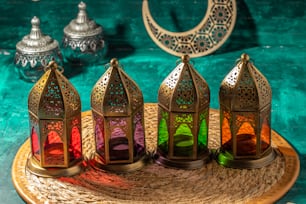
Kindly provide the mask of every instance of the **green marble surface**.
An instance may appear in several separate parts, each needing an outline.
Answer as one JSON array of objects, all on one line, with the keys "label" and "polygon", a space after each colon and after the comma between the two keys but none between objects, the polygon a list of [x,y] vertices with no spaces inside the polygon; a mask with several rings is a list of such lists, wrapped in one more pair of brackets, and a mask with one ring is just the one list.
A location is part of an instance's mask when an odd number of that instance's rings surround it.
[{"label": "green marble surface", "polygon": [[[299,154],[301,165],[301,170],[298,179],[292,189],[277,203],[306,203],[306,198],[304,190],[306,186],[306,141],[305,137],[306,127],[305,123],[306,117],[305,105],[306,101],[305,85],[306,71],[306,15],[305,11],[306,2],[302,0],[273,0],[267,1],[237,0],[238,10],[238,17],[234,31],[224,46],[214,53],[208,56],[194,59],[194,66],[209,84],[211,92],[211,108],[218,108],[218,92],[220,83],[225,76],[233,67],[237,58],[244,52],[249,54],[257,67],[266,77],[269,81],[273,91],[272,112],[272,128],[289,141]],[[36,2],[20,0],[0,0],[0,71],[0,145],[0,203],[23,203],[14,188],[11,179],[11,166],[16,152],[28,137],[29,129],[27,106],[27,100],[28,94],[33,84],[25,82],[19,79],[14,70],[13,61],[16,43],[30,31],[30,20],[35,15],[41,19],[41,30],[61,42],[62,30],[69,21],[76,16],[78,1],[69,0],[61,1],[51,1],[43,0]],[[94,84],[105,71],[104,64],[113,57],[117,57],[127,73],[137,82],[143,92],[145,102],[157,102],[157,93],[160,83],[176,65],[177,58],[164,52],[153,43],[147,34],[142,22],[141,9],[141,0],[119,0],[113,1],[105,0],[103,1],[86,1],[89,15],[104,27],[105,34],[109,45],[109,51],[107,55],[100,63],[90,66],[78,68],[65,65],[65,74],[80,93],[83,111],[89,110],[90,106],[89,101],[90,93]],[[151,0],[150,5],[152,14],[158,23],[169,30],[176,31],[182,31],[187,30],[198,24],[204,15],[208,3],[204,0],[163,0],[155,1]]]}]

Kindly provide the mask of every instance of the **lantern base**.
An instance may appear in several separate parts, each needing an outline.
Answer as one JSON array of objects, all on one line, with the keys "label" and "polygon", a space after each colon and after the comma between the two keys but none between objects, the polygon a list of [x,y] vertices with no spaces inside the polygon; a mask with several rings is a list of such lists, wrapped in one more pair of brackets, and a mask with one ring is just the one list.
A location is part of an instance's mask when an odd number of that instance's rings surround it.
[{"label": "lantern base", "polygon": [[98,170],[103,170],[115,172],[119,173],[123,173],[135,171],[140,169],[144,167],[150,160],[150,156],[147,154],[146,154],[139,159],[138,161],[131,163],[126,163],[122,164],[118,163],[114,164],[105,164],[100,156],[96,153],[95,152],[94,158],[90,160],[89,159],[89,164],[94,168]]},{"label": "lantern base", "polygon": [[78,162],[72,166],[67,168],[55,167],[49,168],[45,168],[41,167],[37,161],[31,156],[27,158],[26,169],[33,174],[43,177],[56,177],[69,176],[73,176],[82,172],[86,167],[85,161],[84,163],[83,160],[82,160]]},{"label": "lantern base", "polygon": [[166,167],[176,168],[180,169],[184,169],[188,170],[201,168],[204,164],[208,163],[211,159],[211,155],[209,151],[207,150],[204,154],[200,155],[196,160],[176,159],[170,159],[165,157],[160,153],[157,151],[154,153],[153,158],[156,163]]},{"label": "lantern base", "polygon": [[268,165],[273,162],[277,155],[276,150],[273,148],[272,148],[266,152],[261,158],[257,159],[234,159],[232,155],[232,154],[229,153],[225,151],[220,150],[216,152],[216,159],[219,164],[226,167],[241,169],[246,169],[261,168]]}]

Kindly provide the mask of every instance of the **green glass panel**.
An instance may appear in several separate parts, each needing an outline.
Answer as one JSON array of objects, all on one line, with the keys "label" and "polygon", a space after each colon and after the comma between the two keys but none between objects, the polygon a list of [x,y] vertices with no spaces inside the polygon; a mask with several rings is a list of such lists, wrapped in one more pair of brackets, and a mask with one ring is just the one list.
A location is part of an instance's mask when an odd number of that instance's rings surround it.
[{"label": "green glass panel", "polygon": [[194,144],[192,131],[191,130],[187,124],[183,123],[178,127],[174,135],[174,155],[177,156],[187,157],[192,156],[193,150],[193,144]]},{"label": "green glass panel", "polygon": [[167,144],[168,142],[169,135],[166,121],[163,117],[160,121],[159,125],[158,134],[158,144],[159,146],[163,144]]},{"label": "green glass panel", "polygon": [[202,145],[207,146],[207,135],[208,131],[207,124],[205,119],[204,118],[201,122],[199,130],[198,141],[198,142],[200,146]]}]

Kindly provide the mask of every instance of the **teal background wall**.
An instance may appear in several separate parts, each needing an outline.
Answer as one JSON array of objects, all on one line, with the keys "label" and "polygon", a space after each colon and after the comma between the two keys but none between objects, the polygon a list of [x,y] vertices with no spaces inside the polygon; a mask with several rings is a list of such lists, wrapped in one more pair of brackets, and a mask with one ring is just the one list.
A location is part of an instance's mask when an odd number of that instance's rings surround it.
[{"label": "teal background wall", "polygon": [[[301,169],[299,177],[295,185],[278,203],[306,203],[306,197],[303,192],[306,187],[306,152],[305,127],[306,113],[305,109],[306,101],[305,87],[306,69],[306,1],[300,0],[256,0],[237,0],[238,12],[236,25],[232,34],[225,44],[216,52],[208,56],[194,59],[194,67],[206,78],[211,90],[211,108],[218,108],[218,91],[220,83],[224,77],[233,67],[236,59],[244,52],[249,54],[257,67],[268,79],[273,91],[272,118],[272,127],[291,143],[295,147],[299,154],[301,162]],[[0,203],[24,203],[15,191],[10,178],[12,162],[16,152],[28,137],[28,127],[27,96],[33,84],[20,80],[14,71],[13,61],[16,43],[25,35],[30,32],[30,23],[32,16],[40,17],[42,31],[56,39],[60,42],[63,34],[63,27],[76,17],[78,1],[71,0],[57,1],[42,0],[35,2],[28,0],[0,0],[0,101]],[[109,51],[105,58],[95,65],[76,69],[67,65],[65,73],[80,93],[82,101],[82,107],[84,111],[89,109],[89,97],[92,86],[104,72],[104,64],[113,57],[118,58],[126,71],[139,85],[143,91],[145,102],[157,102],[157,93],[160,83],[176,65],[177,58],[166,53],[154,44],[147,34],[143,24],[141,10],[142,0],[107,0],[99,1],[87,0],[86,2],[89,16],[104,27],[104,33],[109,45]],[[151,0],[149,5],[152,15],[159,24],[170,31],[184,31],[190,29],[199,23],[205,13],[207,5],[206,0]]]}]

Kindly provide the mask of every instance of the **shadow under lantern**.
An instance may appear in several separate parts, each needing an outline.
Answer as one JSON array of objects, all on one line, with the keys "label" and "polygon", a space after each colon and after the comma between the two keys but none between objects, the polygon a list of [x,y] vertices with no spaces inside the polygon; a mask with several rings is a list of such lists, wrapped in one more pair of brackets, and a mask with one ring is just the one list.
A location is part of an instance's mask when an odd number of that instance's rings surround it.
[{"label": "shadow under lantern", "polygon": [[46,177],[71,176],[81,172],[84,167],[82,153],[81,120],[81,101],[78,93],[72,85],[61,73],[58,69],[57,64],[52,60],[46,68],[46,72],[36,83],[31,90],[28,99],[28,107],[30,123],[31,156],[27,162],[27,169],[34,174]]},{"label": "shadow under lantern", "polygon": [[166,78],[161,84],[158,95],[158,133],[157,150],[154,156],[155,161],[160,164],[166,166],[185,169],[193,169],[201,167],[210,160],[210,153],[208,149],[208,131],[209,111],[210,93],[208,84],[192,66],[189,62],[189,55],[185,55],[181,57],[181,62]]},{"label": "shadow under lantern", "polygon": [[112,59],[110,62],[110,66],[103,75],[96,83],[92,90],[91,97],[91,106],[93,118],[96,150],[95,156],[91,163],[96,167],[106,170],[121,172],[126,172],[136,170],[142,168],[145,164],[147,160],[145,141],[144,116],[144,104],[142,92],[137,85],[121,68],[117,59]]},{"label": "shadow under lantern", "polygon": [[221,85],[219,91],[220,111],[221,147],[218,153],[217,158],[218,163],[226,167],[241,168],[259,168],[269,164],[274,160],[276,156],[275,152],[271,146],[271,127],[270,123],[271,113],[271,103],[272,93],[271,88],[267,80],[256,68],[250,60],[248,54],[242,54],[240,59],[230,73],[226,76]]}]

